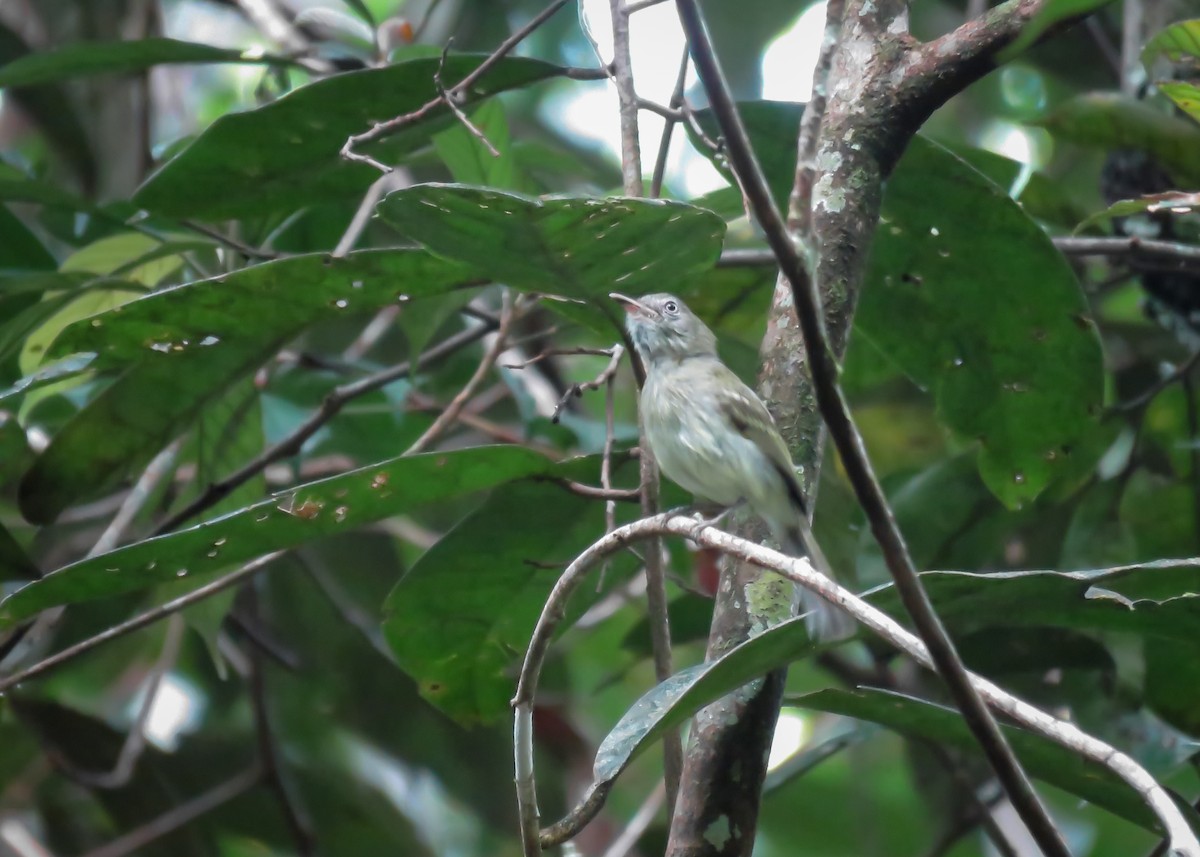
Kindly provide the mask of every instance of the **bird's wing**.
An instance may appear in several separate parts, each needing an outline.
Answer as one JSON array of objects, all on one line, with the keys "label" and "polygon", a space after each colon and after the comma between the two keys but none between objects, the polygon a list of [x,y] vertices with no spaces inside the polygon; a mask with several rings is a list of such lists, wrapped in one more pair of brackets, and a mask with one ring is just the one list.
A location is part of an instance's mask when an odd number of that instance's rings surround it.
[{"label": "bird's wing", "polygon": [[799,511],[804,512],[805,506],[802,493],[787,446],[779,433],[769,412],[761,399],[726,366],[719,363],[714,371],[723,376],[712,387],[719,390],[717,406],[723,418],[727,420],[733,429],[756,445],[768,458],[784,481],[791,499]]}]

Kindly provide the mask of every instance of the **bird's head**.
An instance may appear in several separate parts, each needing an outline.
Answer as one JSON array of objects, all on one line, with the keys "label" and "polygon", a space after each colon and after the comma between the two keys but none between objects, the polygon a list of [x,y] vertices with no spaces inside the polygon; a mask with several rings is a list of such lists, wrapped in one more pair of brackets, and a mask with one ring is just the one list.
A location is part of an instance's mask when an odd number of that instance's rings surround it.
[{"label": "bird's head", "polygon": [[652,365],[661,361],[680,360],[690,357],[716,355],[716,338],[710,329],[677,297],[664,293],[650,294],[637,299],[613,292],[610,297],[620,302],[626,310],[626,326],[631,339],[645,363]]}]

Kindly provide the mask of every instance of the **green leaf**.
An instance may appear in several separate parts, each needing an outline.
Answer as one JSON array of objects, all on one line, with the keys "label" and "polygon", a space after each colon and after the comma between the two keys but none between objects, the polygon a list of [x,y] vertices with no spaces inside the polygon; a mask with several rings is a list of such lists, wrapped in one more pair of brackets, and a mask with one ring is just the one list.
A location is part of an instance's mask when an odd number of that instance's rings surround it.
[{"label": "green leaf", "polygon": [[1081,146],[1106,151],[1123,148],[1139,149],[1153,155],[1179,184],[1190,186],[1200,185],[1200,130],[1193,122],[1167,114],[1145,102],[1110,93],[1093,92],[1073,98],[1061,105],[1040,123],[1057,137]]},{"label": "green leaf", "polygon": [[1143,652],[1145,663],[1145,691],[1147,704],[1168,723],[1195,737],[1200,737],[1200,643],[1147,639]]},{"label": "green leaf", "polygon": [[916,137],[889,181],[857,317],[857,329],[935,397],[940,419],[962,437],[980,441],[979,468],[986,484],[1007,506],[1018,507],[1036,497],[1056,475],[1070,450],[1091,427],[1102,401],[1102,356],[1098,337],[1073,271],[1045,234],[1005,192],[935,143]]},{"label": "green leaf", "polygon": [[1193,83],[1178,81],[1159,83],[1158,88],[1164,94],[1192,119],[1200,123],[1200,87]]},{"label": "green leaf", "polygon": [[[0,522],[0,585],[11,583],[37,580],[41,576],[41,572],[9,530]],[[9,420],[0,425],[0,433],[8,426],[15,426],[15,421]],[[0,440],[3,445],[7,446],[7,440]],[[0,592],[5,588],[0,586]],[[7,453],[9,449],[2,450]]]},{"label": "green leaf", "polygon": [[159,354],[209,349],[226,342],[251,343],[289,337],[311,323],[334,315],[371,312],[398,301],[442,294],[470,276],[467,270],[418,250],[396,249],[359,251],[339,259],[323,254],[306,254],[253,265],[225,275],[163,289],[122,306],[119,311],[100,314],[68,328],[50,350],[55,355],[84,351],[97,353],[104,365],[121,365]]},{"label": "green leaf", "polygon": [[499,153],[499,157],[493,156],[481,140],[460,122],[433,137],[434,149],[449,169],[455,182],[471,185],[478,185],[503,190],[521,190],[517,182],[516,169],[509,129],[503,106],[497,99],[487,102],[470,117],[472,122]]},{"label": "green leaf", "polygon": [[[601,743],[595,761],[593,787],[610,782],[664,731],[682,723],[701,707],[804,655],[810,648],[802,618],[774,627],[744,643],[716,661],[680,671],[641,697]],[[1157,822],[1138,794],[1108,770],[1038,735],[1006,725],[1004,731],[1022,763],[1032,775],[1153,831]],[[830,689],[788,700],[789,704],[848,716],[879,724],[906,735],[932,740],[969,752],[978,752],[977,744],[957,711],[907,696],[874,689],[847,691]]]},{"label": "green leaf", "polygon": [[[777,206],[786,214],[789,197],[794,180],[796,158],[795,143],[804,109],[804,104],[779,101],[740,101],[737,106]],[[715,166],[736,186],[733,175],[723,157],[718,157],[700,138],[692,124],[686,123],[693,146],[712,161]],[[719,126],[709,107],[696,112],[697,122],[711,141],[720,137]],[[743,204],[735,189],[717,191],[739,210]]]},{"label": "green leaf", "polygon": [[207,63],[290,64],[288,59],[166,38],[145,38],[131,41],[109,42],[83,42],[44,52],[29,55],[0,67],[0,88],[10,88],[55,82],[81,76],[134,73],[162,64]]},{"label": "green leaf", "polygon": [[53,270],[56,266],[56,260],[32,231],[6,206],[0,204],[0,232],[5,238],[0,244],[0,270]]},{"label": "green leaf", "polygon": [[315,321],[342,312],[371,312],[394,301],[401,290],[413,297],[441,293],[464,277],[462,269],[418,251],[362,251],[337,260],[318,254],[293,257],[244,268],[225,276],[166,289],[79,322],[61,333],[50,352],[55,356],[94,351],[98,356],[93,368],[129,367],[119,379],[77,414],[54,439],[21,484],[21,509],[30,521],[50,521],[69,505],[115,485],[124,474],[138,469],[169,441],[180,434],[206,403],[270,356],[284,342]]},{"label": "green leaf", "polygon": [[1200,18],[1176,22],[1162,30],[1146,43],[1141,55],[1141,61],[1147,68],[1160,56],[1164,56],[1171,62],[1176,63],[1181,62],[1190,57],[1200,58]]},{"label": "green leaf", "polygon": [[141,542],[64,567],[0,601],[0,627],[12,625],[48,607],[83,602],[134,591],[189,575],[199,575],[233,566],[272,551],[294,547],[318,538],[341,533],[442,500],[489,488],[522,477],[551,471],[552,462],[522,447],[476,447],[476,448],[393,459],[300,487],[188,529]]},{"label": "green leaf", "polygon": [[[261,452],[264,446],[261,395],[252,379],[244,379],[212,406],[205,408],[200,415],[195,437],[196,485],[208,486]],[[224,672],[224,659],[218,648],[218,634],[239,590],[230,588],[189,607],[183,613],[189,625],[200,634],[218,671]],[[237,487],[206,511],[205,516],[211,519],[251,504],[266,493],[266,477],[261,473]],[[155,603],[164,603],[210,583],[221,573],[215,570],[206,574],[194,574],[162,584],[154,595]]]},{"label": "green leaf", "polygon": [[[295,209],[320,202],[359,196],[379,173],[371,167],[342,160],[338,153],[349,136],[368,130],[373,123],[414,111],[438,95],[433,78],[439,67],[439,58],[410,60],[386,67],[338,74],[304,86],[265,106],[245,112],[224,115],[146,181],[133,198],[139,206],[166,215],[214,220]],[[507,58],[490,71],[469,93],[469,102],[561,74],[559,67],[531,59]],[[430,127],[420,122],[378,147],[365,150],[386,161],[427,142]],[[447,58],[441,77],[448,86],[468,75],[481,61],[479,57],[455,56]],[[444,106],[430,112],[429,118],[447,122],[450,115]]]},{"label": "green leaf", "polygon": [[638,294],[672,288],[716,264],[726,225],[712,213],[682,203],[657,200],[613,198],[550,198],[542,200],[480,188],[428,183],[393,193],[380,203],[379,214],[406,235],[426,245],[432,252],[470,265],[480,276],[501,281],[515,288],[583,299],[601,297],[616,289]]},{"label": "green leaf", "polygon": [[[491,720],[504,714],[515,688],[511,667],[527,645],[547,595],[567,563],[604,531],[603,506],[550,483],[525,481],[509,484],[493,493],[486,503],[427,551],[393,589],[385,605],[384,633],[399,665],[418,682],[422,696],[461,723]],[[520,517],[534,514],[537,526],[521,525]],[[618,568],[630,567],[624,557],[616,562]],[[625,576],[612,568],[608,579]]]}]

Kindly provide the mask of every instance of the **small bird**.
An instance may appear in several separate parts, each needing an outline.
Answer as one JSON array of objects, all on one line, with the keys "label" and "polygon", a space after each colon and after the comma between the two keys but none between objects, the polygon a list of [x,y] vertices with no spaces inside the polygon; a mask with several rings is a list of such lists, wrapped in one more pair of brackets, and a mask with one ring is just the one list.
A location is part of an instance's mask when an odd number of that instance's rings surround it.
[{"label": "small bird", "polygon": [[[784,551],[795,556],[807,554],[816,568],[829,575],[830,568],[811,531],[801,490],[788,449],[763,401],[718,358],[715,334],[678,298],[661,292],[636,299],[615,292],[609,296],[623,304],[627,314],[627,330],[647,372],[639,403],[646,439],[663,473],[702,501],[728,508],[743,502],[764,521]],[[805,588],[801,595],[811,637],[827,641],[848,636],[854,628],[847,614]]]}]

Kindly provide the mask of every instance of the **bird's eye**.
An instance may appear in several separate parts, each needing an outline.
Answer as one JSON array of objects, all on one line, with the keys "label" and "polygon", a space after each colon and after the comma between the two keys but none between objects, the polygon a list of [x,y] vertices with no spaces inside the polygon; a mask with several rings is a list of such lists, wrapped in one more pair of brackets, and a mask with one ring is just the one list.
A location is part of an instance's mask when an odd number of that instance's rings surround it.
[{"label": "bird's eye", "polygon": [[676,302],[672,301],[667,301],[664,305],[664,309],[669,313],[674,313],[678,311],[678,306]]}]

